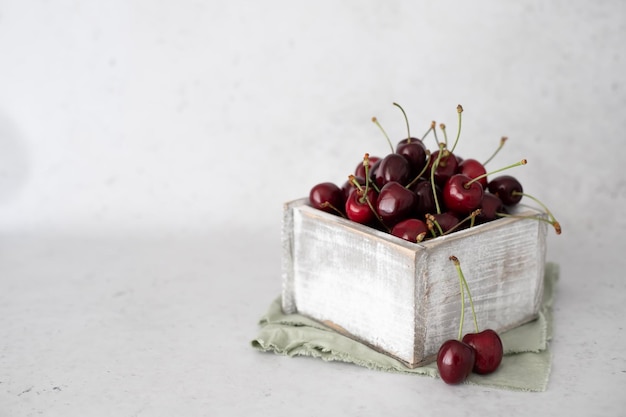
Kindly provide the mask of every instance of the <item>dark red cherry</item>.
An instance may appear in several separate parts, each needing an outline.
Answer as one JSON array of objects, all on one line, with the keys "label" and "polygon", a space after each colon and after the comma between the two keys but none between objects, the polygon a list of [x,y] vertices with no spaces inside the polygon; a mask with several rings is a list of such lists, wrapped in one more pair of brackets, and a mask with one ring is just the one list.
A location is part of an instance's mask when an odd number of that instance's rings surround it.
[{"label": "dark red cherry", "polygon": [[494,194],[488,193],[484,193],[480,207],[481,211],[479,215],[475,218],[478,223],[483,223],[495,220],[501,217],[496,213],[507,213],[506,209],[499,197]]},{"label": "dark red cherry", "polygon": [[[457,172],[458,162],[454,154],[447,151],[444,153],[440,159],[434,174],[435,183],[440,186],[444,186],[445,182],[453,175]],[[439,155],[440,150],[433,152],[430,158],[428,172],[431,170]]]},{"label": "dark red cherry", "polygon": [[428,233],[428,228],[425,222],[421,220],[413,218],[409,218],[402,221],[396,224],[392,229],[391,234],[411,242],[420,242]]},{"label": "dark red cherry", "polygon": [[490,193],[494,194],[500,198],[503,204],[509,206],[516,205],[522,198],[522,194],[515,194],[515,192],[519,193],[523,193],[523,188],[520,182],[515,177],[508,175],[502,175],[491,180],[488,185],[488,189]]},{"label": "dark red cherry", "polygon": [[[354,175],[357,177],[365,178],[366,177],[365,172],[365,168],[363,164],[363,161],[356,166]],[[372,170],[372,166],[382,158],[374,156],[369,156],[370,171]]]},{"label": "dark red cherry", "polygon": [[342,189],[335,184],[330,182],[323,182],[325,183],[320,183],[312,187],[309,194],[309,202],[312,207],[334,214],[338,214],[343,210],[345,203],[345,198]]},{"label": "dark red cherry", "polygon": [[483,189],[478,181],[470,182],[471,178],[463,174],[454,174],[445,184],[442,194],[444,202],[448,210],[461,215],[466,215],[479,207],[483,197]]},{"label": "dark red cherry", "polygon": [[[423,218],[425,214],[438,212],[437,211],[435,200],[430,181],[426,180],[421,180],[412,185],[410,189],[417,195],[416,213],[418,218]],[[443,201],[440,187],[435,186],[439,203],[443,206]]]},{"label": "dark red cherry", "polygon": [[345,204],[345,213],[350,220],[363,224],[368,224],[372,222],[376,219],[376,215],[371,209],[370,204],[374,207],[376,206],[377,194],[371,187],[366,194],[357,188],[355,189],[351,191]]},{"label": "dark red cherry", "polygon": [[411,177],[418,175],[424,168],[427,162],[426,153],[427,148],[421,140],[416,138],[408,138],[400,141],[396,147],[396,153],[405,157],[409,163],[410,167]]},{"label": "dark red cherry", "polygon": [[466,380],[474,368],[476,354],[473,348],[467,344],[455,339],[451,339],[443,343],[438,352],[437,359],[437,366],[440,376],[445,383],[452,384],[458,384]]},{"label": "dark red cherry", "polygon": [[475,363],[473,369],[474,372],[480,374],[488,374],[494,372],[499,366],[503,357],[503,344],[498,334],[493,329],[487,329],[477,333],[467,333],[462,339],[462,341],[472,347],[475,351]]},{"label": "dark red cherry", "polygon": [[392,227],[397,223],[413,215],[415,211],[415,207],[417,202],[417,196],[410,190],[406,188],[398,182],[393,181],[387,183],[381,188],[378,196],[376,205],[377,211],[383,222],[387,227]]},{"label": "dark red cherry", "polygon": [[410,177],[411,170],[408,161],[404,156],[394,153],[386,155],[377,167],[375,173],[375,182],[380,188],[389,182],[397,182],[402,185],[406,185]]},{"label": "dark red cherry", "polygon": [[[439,225],[443,233],[444,233],[455,227],[460,221],[457,216],[450,212],[442,212],[444,213],[433,214],[434,219]],[[439,231],[436,227],[436,232],[439,233]]]},{"label": "dark red cherry", "polygon": [[[487,173],[485,168],[483,164],[478,161],[474,159],[466,159],[458,164],[457,172],[466,175],[472,179],[476,178]],[[484,189],[486,189],[488,184],[487,177],[485,176],[478,180]],[[457,156],[457,160],[459,159]]]}]

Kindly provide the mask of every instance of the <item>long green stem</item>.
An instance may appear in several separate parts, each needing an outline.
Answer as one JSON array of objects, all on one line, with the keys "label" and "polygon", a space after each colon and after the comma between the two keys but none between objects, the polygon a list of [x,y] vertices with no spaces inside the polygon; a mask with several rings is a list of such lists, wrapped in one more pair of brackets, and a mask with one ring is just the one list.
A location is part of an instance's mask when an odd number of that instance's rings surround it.
[{"label": "long green stem", "polygon": [[378,121],[376,117],[372,117],[372,122],[376,124],[382,132],[386,139],[391,149],[391,153],[394,153],[394,148],[392,143],[389,137],[386,132]]},{"label": "long green stem", "polygon": [[441,123],[439,126],[442,131],[444,138],[444,142],[447,148],[448,143],[448,139],[447,135],[446,126],[444,123]]},{"label": "long green stem", "polygon": [[460,104],[457,106],[458,120],[458,126],[457,135],[453,146],[450,152],[452,152],[453,153],[458,143],[459,138],[461,133],[462,117],[463,108]]},{"label": "long green stem", "polygon": [[437,196],[436,187],[434,179],[434,173],[438,166],[445,148],[445,144],[439,144],[439,149],[436,160],[434,162],[431,168],[430,178],[431,182],[431,186],[435,203],[437,214],[441,214],[441,210]]},{"label": "long green stem", "polygon": [[[469,287],[465,278],[461,267],[460,262],[456,256],[450,256],[450,260],[454,263],[455,267],[457,270],[461,284],[466,289],[472,312],[475,329],[476,333],[480,332],[479,331],[474,305]],[[463,301],[462,303],[463,307],[464,305]]]},{"label": "long green stem", "polygon": [[500,217],[507,217],[525,219],[532,219],[544,222],[553,226],[557,235],[559,235],[563,232],[560,224],[557,220],[552,220],[537,216],[531,216],[517,215],[505,213],[497,212],[496,215]]},{"label": "long green stem", "polygon": [[422,141],[425,141],[425,139],[428,135],[429,133],[435,129],[436,123],[435,121],[432,121],[430,126],[428,130],[426,131],[422,137]]},{"label": "long green stem", "polygon": [[459,280],[461,299],[461,315],[458,333],[458,340],[461,340],[463,336],[463,330],[465,311],[465,301],[464,286],[463,282],[462,277],[463,276],[459,275]]},{"label": "long green stem", "polygon": [[467,182],[464,186],[467,189],[469,189],[470,185],[475,182],[480,181],[481,179],[503,171],[509,169],[519,166],[528,164],[526,159],[522,159],[522,160],[515,163],[487,173],[481,175],[474,178]]},{"label": "long green stem", "polygon": [[483,166],[484,166],[488,163],[497,155],[504,145],[508,139],[508,138],[504,136],[500,139],[500,143],[498,147],[495,151],[483,164]]},{"label": "long green stem", "polygon": [[411,140],[410,130],[409,125],[408,118],[404,110],[398,103],[394,102],[393,105],[399,108],[402,112],[404,116],[406,126],[407,130],[407,142],[410,142]]}]

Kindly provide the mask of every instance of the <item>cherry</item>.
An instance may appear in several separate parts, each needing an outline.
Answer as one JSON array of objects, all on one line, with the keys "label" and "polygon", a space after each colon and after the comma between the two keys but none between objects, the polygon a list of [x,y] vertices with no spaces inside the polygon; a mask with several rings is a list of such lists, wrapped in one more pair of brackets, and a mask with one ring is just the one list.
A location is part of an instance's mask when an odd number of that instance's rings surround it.
[{"label": "cherry", "polygon": [[441,235],[447,232],[456,227],[459,222],[459,218],[451,212],[442,212],[444,213],[430,214],[426,214],[427,225],[432,225],[434,235]]},{"label": "cherry", "polygon": [[427,165],[427,150],[422,141],[416,138],[408,138],[400,141],[396,147],[396,153],[397,153],[405,157],[409,163],[410,167],[410,171],[412,175],[416,175]]},{"label": "cherry", "polygon": [[491,180],[488,185],[488,191],[500,198],[503,204],[510,206],[517,205],[522,198],[523,187],[520,182],[515,177],[508,175],[502,175]]},{"label": "cherry", "polygon": [[476,354],[474,349],[466,343],[455,339],[451,339],[444,342],[440,348],[437,355],[437,365],[441,379],[448,384],[458,384],[466,380],[473,370]]},{"label": "cherry", "polygon": [[401,155],[395,153],[391,153],[384,157],[380,162],[375,172],[375,182],[377,186],[382,187],[387,183],[394,181],[406,186],[409,179],[411,170],[407,159]]},{"label": "cherry", "polygon": [[481,211],[479,215],[475,218],[478,223],[483,223],[495,220],[501,216],[501,214],[506,214],[507,212],[505,207],[499,197],[494,194],[484,193],[482,201],[480,207]]},{"label": "cherry", "polygon": [[[466,175],[472,179],[479,177],[482,177],[478,182],[482,185],[483,189],[486,189],[488,184],[487,178],[486,176],[487,172],[483,164],[478,161],[474,159],[468,158],[470,159],[465,159],[460,162],[459,163],[457,170],[458,173]],[[459,159],[457,155],[457,162]]]},{"label": "cherry", "polygon": [[391,234],[411,242],[418,243],[422,241],[427,236],[428,228],[425,222],[421,220],[413,218],[409,218],[402,221],[396,224],[392,229]]},{"label": "cherry", "polygon": [[407,138],[400,141],[396,147],[395,152],[405,157],[409,163],[411,170],[413,176],[417,175],[426,165],[427,159],[427,148],[421,140],[417,138],[411,137],[409,126],[408,119],[404,110],[400,105],[394,102],[393,104],[401,110],[403,114],[407,129]]},{"label": "cherry", "polygon": [[472,347],[476,353],[475,361],[473,371],[478,374],[488,374],[494,372],[499,366],[503,357],[503,345],[500,337],[493,329],[487,329],[480,332],[467,334],[463,337],[462,341]]},{"label": "cherry", "polygon": [[373,207],[376,203],[377,197],[375,190],[369,188],[366,192],[364,188],[359,188],[357,187],[350,192],[345,204],[345,213],[350,220],[363,224],[368,224],[373,222],[376,218],[376,214]]},{"label": "cherry", "polygon": [[401,185],[400,183],[393,181],[387,183],[381,188],[376,205],[377,211],[384,224],[390,227],[414,214],[417,201],[417,197],[415,193]]},{"label": "cherry", "polygon": [[[414,184],[409,188],[417,195],[416,213],[418,217],[422,218],[429,213],[436,213],[437,210],[431,184],[428,180],[423,179]],[[441,189],[437,186],[435,186],[436,193],[438,194],[439,199],[441,199]]]},{"label": "cherry", "polygon": [[483,195],[483,188],[478,181],[471,182],[471,178],[463,174],[455,174],[447,181],[442,192],[443,200],[448,210],[461,215],[467,214],[479,207],[482,201]]},{"label": "cherry", "polygon": [[445,182],[453,175],[457,172],[458,162],[454,154],[453,154],[442,146],[440,149],[432,153],[429,162],[428,170],[432,170],[435,183],[440,186],[444,186]]},{"label": "cherry", "polygon": [[309,194],[309,202],[312,207],[328,212],[338,214],[343,213],[341,211],[345,204],[345,197],[343,191],[336,184],[329,182],[323,182],[312,187]]}]

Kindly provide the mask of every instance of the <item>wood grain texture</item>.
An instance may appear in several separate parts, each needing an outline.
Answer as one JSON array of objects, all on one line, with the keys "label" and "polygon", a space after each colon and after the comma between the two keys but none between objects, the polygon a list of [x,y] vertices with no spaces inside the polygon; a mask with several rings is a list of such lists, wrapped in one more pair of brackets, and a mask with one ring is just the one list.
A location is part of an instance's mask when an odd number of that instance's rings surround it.
[{"label": "wood grain texture", "polygon": [[[287,313],[299,313],[324,323],[331,323],[333,328],[402,361],[411,368],[432,360],[442,342],[457,335],[461,308],[459,281],[454,265],[448,258],[452,255],[458,256],[471,291],[480,327],[502,331],[534,319],[538,313],[543,290],[543,275],[545,260],[547,225],[543,222],[513,218],[506,218],[418,244],[408,242],[393,236],[307,206],[306,198],[285,204],[282,236],[283,242],[283,310]],[[465,332],[474,331],[471,312],[467,303]],[[527,208],[523,214],[538,215],[536,211]]]}]

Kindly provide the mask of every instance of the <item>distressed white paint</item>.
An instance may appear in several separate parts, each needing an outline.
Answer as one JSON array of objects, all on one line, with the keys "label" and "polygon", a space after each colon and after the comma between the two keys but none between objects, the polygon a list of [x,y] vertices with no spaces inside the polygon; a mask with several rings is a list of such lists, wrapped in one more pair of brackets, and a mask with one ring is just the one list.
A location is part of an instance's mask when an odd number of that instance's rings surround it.
[{"label": "distressed white paint", "polygon": [[[388,234],[315,209],[306,204],[306,198],[285,204],[283,228],[283,309],[289,313],[298,312],[332,326],[340,331],[400,360],[413,367],[432,360],[442,342],[457,336],[460,316],[460,293],[458,275],[449,256],[458,256],[471,291],[480,327],[502,331],[533,319],[537,315],[543,290],[543,269],[545,262],[547,225],[543,222],[514,218],[506,218],[417,244],[408,242]],[[470,310],[467,302],[465,331],[474,331]],[[529,209],[525,214],[536,215],[535,211]]]}]

